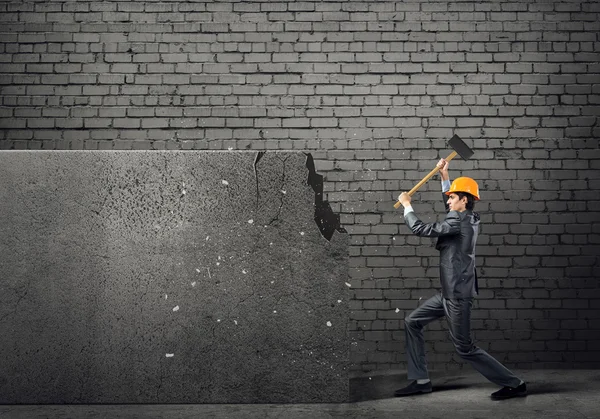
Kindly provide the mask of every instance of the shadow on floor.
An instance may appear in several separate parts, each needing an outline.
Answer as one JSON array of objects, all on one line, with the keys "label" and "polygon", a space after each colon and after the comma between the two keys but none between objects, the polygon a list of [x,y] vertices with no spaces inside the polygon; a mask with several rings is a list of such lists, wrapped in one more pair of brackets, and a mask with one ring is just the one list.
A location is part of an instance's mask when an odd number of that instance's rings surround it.
[{"label": "shadow on floor", "polygon": [[[350,402],[360,402],[364,401],[385,399],[394,397],[394,391],[409,384],[405,375],[381,375],[383,376],[363,377],[352,378],[350,381]],[[471,384],[454,383],[463,377],[448,377],[448,378],[433,380],[433,391],[437,392],[458,390],[468,388],[472,386]],[[435,384],[436,380],[440,384]]]},{"label": "shadow on floor", "polygon": [[[384,375],[369,377],[358,377],[350,379],[350,402],[358,402],[394,398],[394,391],[405,386],[409,383],[404,373],[397,375]],[[538,394],[562,394],[586,392],[590,388],[589,383],[585,382],[574,382],[570,380],[565,382],[554,382],[526,381],[529,395]],[[487,387],[494,388],[494,384],[488,382],[482,377],[479,379],[470,377],[456,376],[442,377],[432,378],[433,384],[433,391],[438,392],[451,391],[483,386]],[[591,377],[591,380],[597,379],[599,376]]]},{"label": "shadow on floor", "polygon": [[527,387],[528,395],[539,394],[555,394],[562,393],[564,394],[581,392],[589,389],[589,386],[579,383],[542,383],[533,383],[527,382]]}]

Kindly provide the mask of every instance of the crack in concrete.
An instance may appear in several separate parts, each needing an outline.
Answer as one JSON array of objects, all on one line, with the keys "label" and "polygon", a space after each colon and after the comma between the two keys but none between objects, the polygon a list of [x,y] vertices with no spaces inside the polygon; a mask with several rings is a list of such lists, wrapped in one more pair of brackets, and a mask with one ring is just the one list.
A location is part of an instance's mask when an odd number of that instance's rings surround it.
[{"label": "crack in concrete", "polygon": [[[241,299],[227,312],[227,317],[229,320],[232,316],[230,315],[235,312],[240,305],[244,303],[248,300],[256,296],[256,289],[253,285],[252,288],[252,292]],[[214,338],[214,333],[213,336]]]},{"label": "crack in concrete", "polygon": [[[307,156],[306,163],[306,167],[309,171],[307,182],[312,188],[315,193],[315,200],[314,204],[315,210],[314,219],[322,236],[330,242],[335,231],[342,233],[348,233],[345,229],[340,226],[340,216],[334,213],[328,201],[323,200],[323,176],[316,173],[316,171],[312,154],[308,153],[303,153]],[[257,165],[266,152],[262,151],[257,153],[254,163],[254,170],[256,182],[256,194],[257,196],[256,207],[258,207],[260,197]],[[283,203],[283,198],[277,216],[268,224],[270,225],[278,219]],[[286,158],[284,163],[283,182],[285,179],[285,163]]]},{"label": "crack in concrete", "polygon": [[29,292],[32,287],[33,278],[31,274],[27,280],[27,284],[22,287],[14,287],[16,288],[8,287],[19,297],[15,304],[13,309],[0,318],[0,323],[2,323],[8,318],[13,315],[16,315],[21,301],[27,297]]},{"label": "crack in concrete", "polygon": [[[14,194],[17,199],[16,200],[23,204],[23,205],[29,213],[32,219],[36,222],[40,223],[44,223],[44,220],[42,220],[35,215],[37,215],[35,211],[28,205],[28,201],[26,197],[25,193],[21,193],[19,190],[13,189]],[[16,213],[11,213],[14,214]]]},{"label": "crack in concrete", "polygon": [[281,213],[281,210],[284,204],[284,196],[283,189],[281,189],[285,186],[286,166],[286,162],[289,158],[291,156],[289,156],[284,159],[279,158],[279,159],[283,164],[282,175],[280,191],[281,192],[280,197],[280,205],[278,209],[277,213],[273,219],[268,223],[269,226],[273,224],[274,222],[279,220],[279,217]]},{"label": "crack in concrete", "polygon": [[[259,152],[256,157],[254,164],[254,169],[256,178],[257,186],[257,202],[256,206],[258,209],[259,203],[259,186],[257,170],[257,164],[266,152]],[[264,227],[270,226],[278,220],[281,213],[281,210],[284,204],[284,198],[282,192],[280,195],[280,204],[275,217],[268,222]],[[279,161],[283,162],[283,169],[282,173],[281,186],[283,186],[278,189],[282,190],[282,188],[285,184],[286,172],[285,162],[289,159],[290,155],[284,159],[282,159],[276,155]],[[264,232],[259,232],[249,253],[254,253],[256,250],[263,237]]]},{"label": "crack in concrete", "polygon": [[330,241],[335,231],[342,233],[348,233],[345,229],[340,226],[340,216],[334,213],[328,201],[323,201],[323,176],[316,173],[313,156],[309,153],[303,153],[307,156],[306,165],[309,171],[307,182],[313,189],[315,193],[315,213],[314,218],[323,237],[329,241]]},{"label": "crack in concrete", "polygon": [[261,151],[259,152],[258,152],[255,158],[254,165],[254,171],[256,183],[256,207],[258,207],[260,196],[259,187],[259,183],[257,169],[257,165],[258,163],[262,158],[266,152],[265,151]]},{"label": "crack in concrete", "polygon": [[95,210],[83,204],[76,200],[77,199],[72,198],[71,201],[77,204],[81,207],[92,212],[98,216],[100,216],[100,211]]},{"label": "crack in concrete", "polygon": [[160,368],[160,372],[158,385],[156,391],[156,399],[157,401],[161,400],[160,397],[161,391],[163,384],[164,378],[163,367],[164,369],[164,364],[162,364]]}]

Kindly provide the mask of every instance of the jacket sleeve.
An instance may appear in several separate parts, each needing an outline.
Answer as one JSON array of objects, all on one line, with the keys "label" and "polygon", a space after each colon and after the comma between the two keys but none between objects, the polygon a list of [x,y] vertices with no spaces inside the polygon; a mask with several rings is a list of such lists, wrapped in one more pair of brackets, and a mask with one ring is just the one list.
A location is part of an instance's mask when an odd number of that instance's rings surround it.
[{"label": "jacket sleeve", "polygon": [[446,212],[449,212],[449,206],[447,202],[448,198],[448,197],[443,191],[442,193],[442,200],[444,204]]},{"label": "jacket sleeve", "polygon": [[405,222],[415,235],[423,237],[435,237],[459,234],[460,232],[460,217],[458,212],[454,211],[450,211],[443,222],[439,223],[424,223],[418,218],[414,212],[408,213],[405,218]]}]

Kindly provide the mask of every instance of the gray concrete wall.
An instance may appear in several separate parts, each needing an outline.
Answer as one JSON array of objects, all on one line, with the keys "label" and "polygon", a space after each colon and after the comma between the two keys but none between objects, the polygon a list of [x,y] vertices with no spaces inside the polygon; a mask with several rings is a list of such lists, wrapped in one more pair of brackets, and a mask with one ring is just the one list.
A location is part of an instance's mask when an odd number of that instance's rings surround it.
[{"label": "gray concrete wall", "polygon": [[[450,154],[445,142],[456,133],[476,152],[471,161],[452,161],[451,177],[471,176],[481,184],[482,199],[476,206],[483,218],[477,250],[481,294],[475,301],[472,326],[475,342],[512,368],[600,367],[600,105],[600,3],[596,0],[430,0],[238,1],[224,0],[166,1],[22,1],[0,2],[0,149],[89,150],[188,149],[217,150],[304,150],[312,152],[318,172],[324,175],[324,194],[350,235],[351,333],[358,343],[350,347],[353,371],[405,370],[403,318],[423,299],[439,291],[438,256],[431,240],[414,238],[392,205],[399,192],[410,190],[433,166],[436,160]],[[458,370],[465,366],[449,341],[444,321],[431,323],[426,334],[430,368]],[[437,176],[414,196],[414,210],[427,221],[439,219],[443,213]]]},{"label": "gray concrete wall", "polygon": [[319,176],[309,170],[305,153],[267,153],[258,158],[255,152],[66,152],[0,152],[0,403],[243,403],[266,402],[338,402],[347,400],[349,350],[348,325],[348,236],[332,230],[330,240],[324,237],[315,220],[315,191],[308,180]]}]

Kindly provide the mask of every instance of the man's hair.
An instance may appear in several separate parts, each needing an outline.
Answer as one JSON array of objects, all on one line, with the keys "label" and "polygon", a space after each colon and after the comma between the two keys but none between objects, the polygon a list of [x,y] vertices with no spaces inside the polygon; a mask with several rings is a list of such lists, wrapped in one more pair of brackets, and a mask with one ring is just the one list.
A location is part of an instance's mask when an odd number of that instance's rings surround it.
[{"label": "man's hair", "polygon": [[456,196],[457,194],[460,200],[464,197],[468,198],[467,199],[466,209],[470,211],[474,211],[475,200],[473,195],[469,193],[465,192],[456,192]]}]

